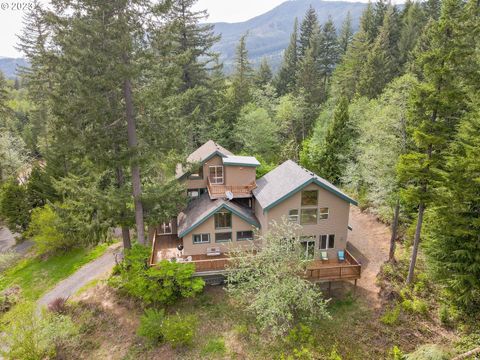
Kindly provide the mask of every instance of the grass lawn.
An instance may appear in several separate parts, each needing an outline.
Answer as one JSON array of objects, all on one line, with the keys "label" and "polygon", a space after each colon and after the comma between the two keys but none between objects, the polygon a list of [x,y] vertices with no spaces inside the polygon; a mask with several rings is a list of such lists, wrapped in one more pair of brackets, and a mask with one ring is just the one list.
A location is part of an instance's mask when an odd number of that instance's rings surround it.
[{"label": "grass lawn", "polygon": [[99,257],[105,252],[109,245],[107,244],[100,244],[93,248],[89,249],[74,249],[68,252],[50,257],[46,259],[42,259],[38,257],[33,257],[22,260],[13,267],[0,275],[0,291],[12,286],[17,285],[21,287],[21,297],[26,300],[35,301],[44,293],[58,282],[72,274],[81,266]]}]

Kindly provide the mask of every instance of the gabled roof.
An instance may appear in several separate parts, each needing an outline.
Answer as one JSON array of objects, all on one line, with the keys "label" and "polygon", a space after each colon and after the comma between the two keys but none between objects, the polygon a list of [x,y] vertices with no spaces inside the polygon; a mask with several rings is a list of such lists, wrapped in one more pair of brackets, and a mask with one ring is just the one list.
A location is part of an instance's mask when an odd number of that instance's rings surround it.
[{"label": "gabled roof", "polygon": [[231,166],[236,166],[255,167],[260,166],[260,163],[255,157],[251,156],[236,156],[228,155],[222,159],[224,165]]},{"label": "gabled roof", "polygon": [[198,162],[202,162],[202,163],[206,161],[213,156],[216,155],[223,157],[234,154],[220,145],[211,140],[209,140],[193,152],[187,157],[187,162],[192,163]]},{"label": "gabled roof", "polygon": [[241,206],[233,202],[222,199],[210,200],[208,194],[204,194],[191,202],[183,212],[179,214],[178,237],[181,238],[203,223],[216,213],[223,210],[228,210],[253,226],[260,228],[260,224],[251,210],[251,209]]},{"label": "gabled roof", "polygon": [[[216,155],[221,156],[219,157],[233,156],[233,153],[211,140],[209,140],[193,152],[187,157],[187,163],[193,164],[196,163],[200,163],[202,164],[211,158]],[[177,164],[176,169],[176,178],[179,179],[186,175],[187,170],[183,168],[183,164]]]},{"label": "gabled roof", "polygon": [[273,207],[307,186],[313,183],[330,192],[353,205],[357,205],[357,202],[332,184],[319,176],[307,170],[290,160],[288,160],[265,175],[261,178],[257,180],[257,187],[252,191],[255,197],[265,211]]}]

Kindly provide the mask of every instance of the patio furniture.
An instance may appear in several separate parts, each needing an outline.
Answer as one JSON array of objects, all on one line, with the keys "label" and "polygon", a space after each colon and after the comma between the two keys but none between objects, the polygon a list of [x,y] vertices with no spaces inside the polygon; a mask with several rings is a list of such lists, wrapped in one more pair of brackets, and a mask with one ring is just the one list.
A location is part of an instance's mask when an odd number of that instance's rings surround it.
[{"label": "patio furniture", "polygon": [[322,251],[321,254],[321,260],[326,261],[328,261],[328,255],[326,251]]},{"label": "patio furniture", "polygon": [[341,262],[345,261],[345,252],[343,251],[338,251],[338,260]]},{"label": "patio furniture", "polygon": [[207,248],[207,252],[206,255],[209,256],[217,256],[221,255],[221,252],[219,247],[210,247],[212,248]]}]

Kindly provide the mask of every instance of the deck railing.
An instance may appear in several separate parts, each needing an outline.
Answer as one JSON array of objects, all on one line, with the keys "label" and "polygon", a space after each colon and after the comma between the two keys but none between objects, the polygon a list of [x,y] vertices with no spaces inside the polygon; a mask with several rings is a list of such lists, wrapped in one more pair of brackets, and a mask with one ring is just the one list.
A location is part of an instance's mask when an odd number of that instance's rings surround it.
[{"label": "deck railing", "polygon": [[251,196],[251,192],[257,187],[255,181],[247,185],[222,185],[212,184],[209,177],[207,179],[207,186],[210,197],[220,196],[224,197],[227,191],[231,192],[235,197],[246,197]]}]

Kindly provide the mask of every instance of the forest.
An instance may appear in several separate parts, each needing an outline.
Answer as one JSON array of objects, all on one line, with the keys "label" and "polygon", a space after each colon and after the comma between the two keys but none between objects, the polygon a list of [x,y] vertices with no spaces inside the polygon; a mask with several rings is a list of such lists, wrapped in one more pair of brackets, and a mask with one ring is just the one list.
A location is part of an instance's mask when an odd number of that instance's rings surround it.
[{"label": "forest", "polygon": [[176,215],[187,203],[182,186],[175,179],[175,165],[209,138],[238,154],[253,155],[261,161],[258,177],[290,158],[351,194],[359,201],[359,207],[392,228],[389,259],[383,269],[383,278],[395,278],[402,289],[415,289],[420,278],[434,284],[441,312],[480,345],[480,161],[480,4],[473,0],[444,0],[408,1],[399,8],[384,0],[369,3],[361,17],[360,30],[353,34],[350,16],[338,30],[331,20],[320,24],[312,7],[295,24],[279,70],[274,74],[265,58],[257,69],[250,64],[247,48],[248,32],[238,41],[234,71],[226,76],[212,46],[219,40],[211,25],[205,24],[206,12],[191,10],[197,0],[143,1],[52,0],[47,7],[36,2],[33,10],[26,15],[18,46],[31,66],[20,69],[20,76],[13,81],[0,76],[0,218],[15,234],[34,241],[37,253],[44,258],[81,248],[91,248],[112,239],[112,229],[119,228],[125,250],[147,243],[147,229]]}]

